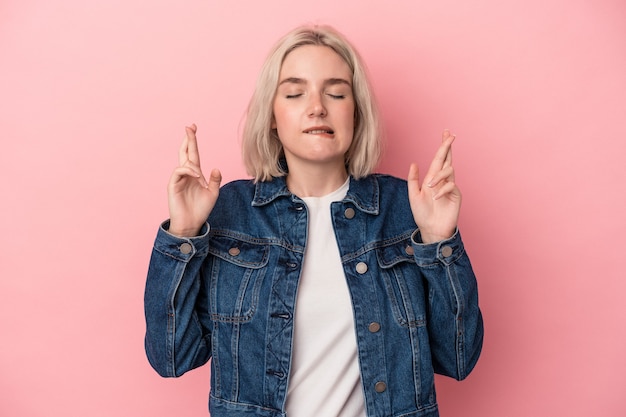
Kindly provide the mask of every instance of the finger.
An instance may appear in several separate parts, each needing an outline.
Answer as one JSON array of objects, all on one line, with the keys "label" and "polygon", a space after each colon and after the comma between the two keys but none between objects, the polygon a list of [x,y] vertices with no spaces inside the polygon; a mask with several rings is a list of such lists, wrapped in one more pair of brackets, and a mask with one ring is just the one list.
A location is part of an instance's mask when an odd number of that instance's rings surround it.
[{"label": "finger", "polygon": [[187,166],[178,167],[172,172],[171,183],[176,183],[183,179],[187,177],[191,177],[193,178],[200,179],[203,177],[202,173],[192,167],[187,165]]},{"label": "finger", "polygon": [[451,146],[454,141],[456,137],[455,135],[448,135],[448,137],[444,137],[442,141],[449,140],[450,140],[450,146],[446,155],[443,166],[445,167],[447,166],[451,166],[452,164],[452,146]]},{"label": "finger", "polygon": [[419,175],[419,169],[416,163],[412,163],[410,166],[408,176],[407,175],[408,191],[409,195],[414,195],[420,192]]},{"label": "finger", "polygon": [[219,190],[222,178],[221,173],[218,169],[213,169],[210,174],[208,182],[205,177],[201,171],[198,177],[198,181],[202,187],[211,191],[219,192]]},{"label": "finger", "polygon": [[188,148],[188,139],[186,135],[185,136],[183,140],[179,149],[179,166],[181,166],[185,165],[188,160],[187,150]]},{"label": "finger", "polygon": [[446,153],[446,157],[444,161],[443,168],[452,166],[452,148],[450,147],[447,154]]},{"label": "finger", "polygon": [[446,164],[451,165],[452,163],[452,157],[451,146],[455,139],[456,139],[456,135],[450,133],[449,129],[444,129],[444,131],[442,135],[442,145],[444,145],[448,146],[448,150],[446,154],[446,157],[444,161],[444,165]]},{"label": "finger", "polygon": [[207,185],[207,188],[213,191],[219,191],[220,183],[221,185],[222,177],[221,172],[217,169],[213,169],[210,174],[209,179],[209,181]]},{"label": "finger", "polygon": [[[429,170],[426,177],[431,179],[434,177],[435,173],[439,171],[443,168],[449,153],[451,145],[454,140],[454,136],[450,135],[448,130],[445,130],[443,134],[443,140],[441,145],[437,151],[430,165]],[[450,162],[451,160],[451,154],[450,156]]]},{"label": "finger", "polygon": [[200,165],[200,160],[198,148],[197,143],[196,134],[197,128],[195,124],[193,124],[189,127],[185,128],[186,132],[186,136],[188,144],[187,149],[187,157],[189,161],[197,165]]},{"label": "finger", "polygon": [[427,184],[431,188],[437,186],[441,181],[454,182],[455,178],[454,174],[454,170],[452,166],[447,166],[449,167],[444,167],[441,171],[437,172]]},{"label": "finger", "polygon": [[435,200],[437,200],[447,195],[455,195],[460,196],[460,192],[456,186],[457,185],[453,182],[447,182],[435,193],[434,194],[432,198]]}]

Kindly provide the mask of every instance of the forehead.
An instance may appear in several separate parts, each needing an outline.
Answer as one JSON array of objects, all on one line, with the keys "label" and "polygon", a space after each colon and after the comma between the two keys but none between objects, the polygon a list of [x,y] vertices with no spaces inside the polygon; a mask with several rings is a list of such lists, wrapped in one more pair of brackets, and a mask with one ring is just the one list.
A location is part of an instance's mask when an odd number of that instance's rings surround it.
[{"label": "forehead", "polygon": [[348,80],[352,79],[352,74],[348,65],[342,57],[331,48],[326,46],[310,45],[304,45],[297,48],[288,53],[282,63],[279,78],[282,79],[292,77],[307,79],[328,78],[344,78]]}]

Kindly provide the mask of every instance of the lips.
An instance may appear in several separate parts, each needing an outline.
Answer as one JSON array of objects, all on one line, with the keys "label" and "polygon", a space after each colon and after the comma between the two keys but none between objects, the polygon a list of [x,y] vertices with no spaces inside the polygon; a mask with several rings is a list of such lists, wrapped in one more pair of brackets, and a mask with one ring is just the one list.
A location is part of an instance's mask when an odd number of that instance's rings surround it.
[{"label": "lips", "polygon": [[315,135],[319,135],[323,134],[330,135],[334,134],[334,131],[330,128],[326,126],[314,126],[316,127],[309,128],[304,130],[303,132],[309,134]]}]

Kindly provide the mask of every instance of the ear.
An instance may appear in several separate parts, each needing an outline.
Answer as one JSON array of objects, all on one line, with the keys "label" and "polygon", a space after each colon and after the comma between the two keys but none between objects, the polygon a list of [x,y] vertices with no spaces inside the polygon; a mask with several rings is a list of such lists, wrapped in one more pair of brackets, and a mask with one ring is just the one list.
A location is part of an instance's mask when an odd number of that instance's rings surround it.
[{"label": "ear", "polygon": [[273,114],[272,113],[271,122],[271,129],[277,129],[276,120]]}]

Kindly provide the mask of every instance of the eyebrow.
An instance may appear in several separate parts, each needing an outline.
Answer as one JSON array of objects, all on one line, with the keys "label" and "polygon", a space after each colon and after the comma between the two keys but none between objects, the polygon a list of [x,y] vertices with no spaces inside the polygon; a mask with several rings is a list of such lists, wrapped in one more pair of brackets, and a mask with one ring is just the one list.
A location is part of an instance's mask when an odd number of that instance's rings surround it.
[{"label": "eyebrow", "polygon": [[[279,86],[287,83],[298,84],[306,84],[307,82],[306,80],[301,78],[295,77],[289,77],[279,82]],[[351,87],[351,83],[345,79],[341,78],[331,78],[324,81],[324,84],[331,85],[343,84],[347,85]]]}]

